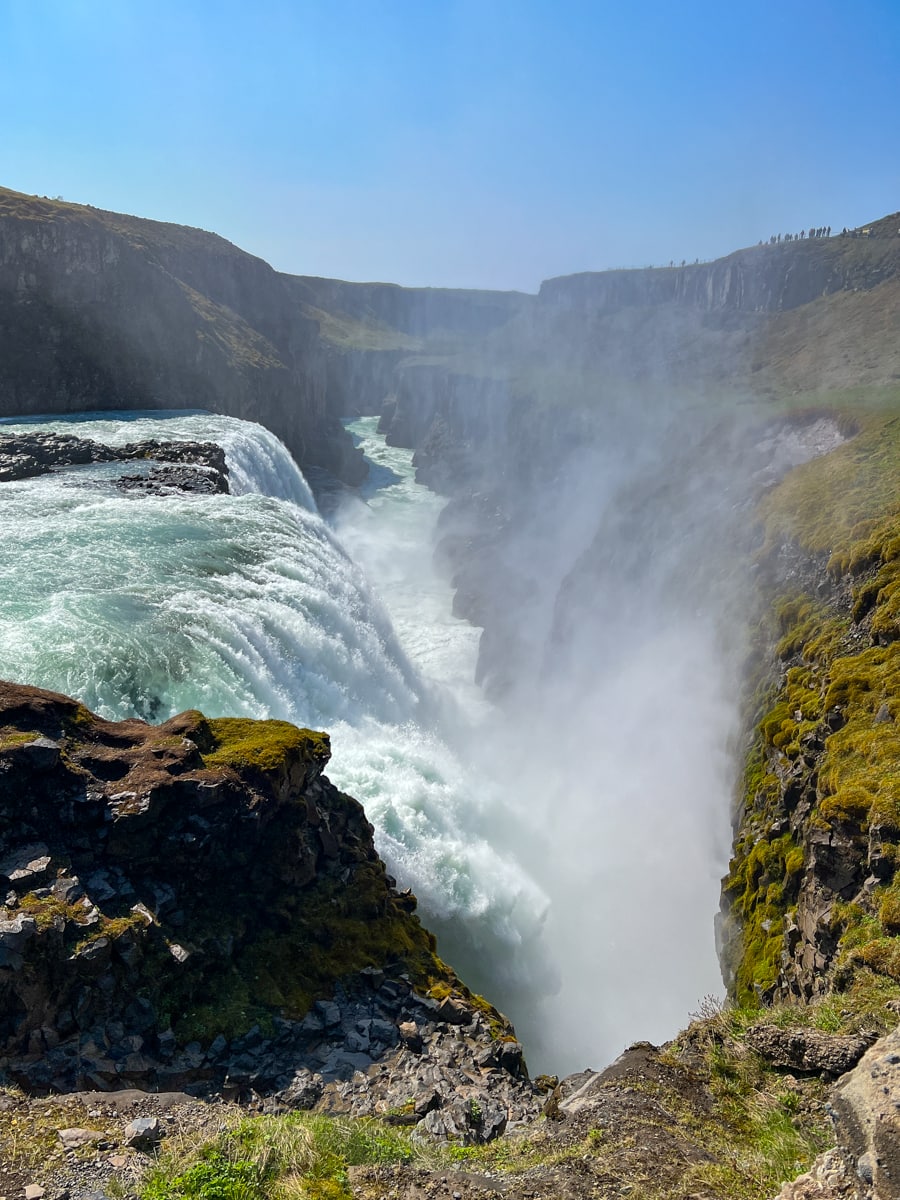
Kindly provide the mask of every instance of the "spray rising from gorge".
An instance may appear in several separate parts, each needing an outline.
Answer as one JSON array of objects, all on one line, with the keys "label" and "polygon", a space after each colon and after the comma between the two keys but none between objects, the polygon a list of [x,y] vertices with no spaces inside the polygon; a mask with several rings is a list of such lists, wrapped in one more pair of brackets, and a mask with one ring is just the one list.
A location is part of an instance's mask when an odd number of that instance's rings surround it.
[{"label": "spray rising from gorge", "polygon": [[562,1070],[610,1058],[634,1036],[666,1037],[705,992],[720,990],[711,929],[728,842],[729,738],[735,716],[734,655],[722,652],[715,612],[723,597],[692,555],[716,530],[719,510],[708,476],[700,490],[680,487],[697,461],[671,453],[666,427],[637,440],[634,412],[609,426],[607,439],[570,457],[566,474],[544,492],[506,551],[511,586],[529,585],[529,622],[504,667],[514,686],[492,706],[473,685],[478,632],[450,615],[452,589],[432,561],[442,501],[414,481],[409,452],[384,446],[370,417],[351,426],[374,465],[369,485],[337,509],[334,535],[314,510],[305,482],[276,438],[254,425],[206,414],[84,422],[78,434],[121,443],[144,437],[215,440],[226,448],[234,496],[138,497],[115,492],[106,467],[83,468],[4,487],[3,497],[11,539],[0,599],[0,654],[8,677],[75,694],[103,715],[160,719],[190,706],[214,715],[276,716],[332,732],[334,782],[364,802],[382,853],[401,886],[411,886],[447,960],[516,1019],[534,1069]]}]

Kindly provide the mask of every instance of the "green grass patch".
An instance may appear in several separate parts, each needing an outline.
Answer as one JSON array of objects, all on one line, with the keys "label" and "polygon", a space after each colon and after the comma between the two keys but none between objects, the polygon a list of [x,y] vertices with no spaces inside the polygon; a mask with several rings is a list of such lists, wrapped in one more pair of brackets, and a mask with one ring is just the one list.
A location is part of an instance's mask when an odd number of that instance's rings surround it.
[{"label": "green grass patch", "polygon": [[333,1118],[314,1114],[296,1113],[283,1116],[247,1118],[203,1145],[166,1151],[144,1179],[140,1194],[141,1200],[314,1200],[349,1200],[348,1167],[362,1165],[410,1162],[423,1153],[406,1133],[375,1120]]},{"label": "green grass patch", "polygon": [[900,473],[896,468],[900,458],[900,416],[888,408],[880,411],[862,410],[852,418],[858,430],[857,434],[830,453],[806,463],[791,471],[762,501],[760,510],[766,533],[766,547],[771,549],[785,541],[794,541],[812,554],[828,554],[829,570],[837,574],[849,571],[858,574],[870,563],[877,552],[871,540],[882,520],[900,512]]}]

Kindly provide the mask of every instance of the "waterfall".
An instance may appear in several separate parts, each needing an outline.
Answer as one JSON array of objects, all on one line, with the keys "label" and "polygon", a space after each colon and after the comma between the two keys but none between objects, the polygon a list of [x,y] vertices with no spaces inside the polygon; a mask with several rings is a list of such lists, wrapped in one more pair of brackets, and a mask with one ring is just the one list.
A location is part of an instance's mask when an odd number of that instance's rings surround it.
[{"label": "waterfall", "polygon": [[493,800],[490,786],[471,772],[460,750],[470,730],[454,697],[440,679],[426,678],[402,647],[387,613],[362,573],[315,509],[307,484],[279,440],[258,425],[205,413],[97,414],[72,420],[4,422],[4,432],[58,430],[117,445],[144,439],[216,441],[225,448],[234,494],[149,496],[116,489],[117,463],[67,469],[0,487],[0,510],[6,539],[0,569],[0,676],[71,694],[108,719],[136,716],[157,722],[191,706],[208,714],[275,717],[331,732],[333,781],[363,802],[376,829],[377,846],[399,883],[418,894],[424,921],[438,931],[440,948],[465,977],[467,965],[491,963],[483,986],[499,975],[521,973],[529,957],[516,952],[537,934],[546,902],[516,860],[493,849],[482,829]]}]

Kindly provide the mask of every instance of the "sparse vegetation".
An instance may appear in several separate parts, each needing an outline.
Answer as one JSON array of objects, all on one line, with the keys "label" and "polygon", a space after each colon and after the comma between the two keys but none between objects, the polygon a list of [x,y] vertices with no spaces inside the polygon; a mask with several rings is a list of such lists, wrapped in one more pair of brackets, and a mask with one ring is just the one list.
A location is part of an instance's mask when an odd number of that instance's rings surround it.
[{"label": "sparse vegetation", "polygon": [[347,1168],[364,1164],[403,1163],[428,1154],[404,1133],[375,1120],[333,1118],[311,1114],[297,1113],[279,1117],[246,1118],[211,1141],[195,1146],[181,1146],[164,1153],[145,1178],[140,1192],[141,1200],[350,1200]]}]

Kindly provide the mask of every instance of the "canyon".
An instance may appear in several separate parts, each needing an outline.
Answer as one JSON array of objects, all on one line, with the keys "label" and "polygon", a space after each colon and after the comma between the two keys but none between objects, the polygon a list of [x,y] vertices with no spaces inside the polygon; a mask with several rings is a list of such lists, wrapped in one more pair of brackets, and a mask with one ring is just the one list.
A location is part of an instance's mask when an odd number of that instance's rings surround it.
[{"label": "canyon", "polygon": [[[383,870],[361,808],[325,780],[321,735],[279,729],[273,753],[256,749],[265,727],[241,726],[239,761],[229,758],[227,717],[186,713],[157,725],[152,705],[121,726],[23,678],[5,687],[2,739],[6,912],[0,932],[5,1075],[32,1094],[129,1087],[214,1092],[255,1104],[391,1117],[481,1156],[433,1165],[359,1165],[347,1186],[358,1196],[508,1195],[772,1196],[786,1178],[784,1197],[896,1195],[898,1119],[862,1086],[877,1076],[893,1097],[898,1005],[897,611],[900,216],[847,234],[750,248],[713,263],[549,279],[537,295],[416,289],[282,275],[213,234],[0,190],[0,414],[21,419],[104,410],[200,409],[262,424],[286,444],[327,513],[363,483],[367,465],[341,419],[376,416],[388,444],[411,450],[418,480],[443,497],[435,559],[453,587],[455,615],[481,629],[475,679],[504,719],[489,729],[515,801],[500,843],[553,899],[547,940],[590,981],[556,1020],[577,1042],[595,1016],[673,981],[665,1022],[687,1023],[690,1007],[674,984],[708,972],[712,946],[691,950],[687,933],[724,873],[717,945],[730,1002],[703,1002],[684,1032],[636,1043],[609,1066],[528,1080],[520,1043],[499,1010],[522,998],[521,976],[480,998],[483,979],[441,963],[406,894]],[[150,982],[177,990],[134,1021],[122,1016]],[[544,1014],[515,1022],[548,1066],[560,1042],[539,1043]],[[202,907],[241,914],[233,930],[205,930]],[[185,878],[207,880],[212,898],[180,896]],[[17,1096],[2,1112],[27,1122],[39,1111]],[[252,859],[239,833],[249,816],[260,844]],[[232,907],[227,900],[238,867],[250,891]],[[314,942],[315,977],[293,953]],[[592,948],[607,966],[605,978],[592,978]],[[7,1192],[30,1181],[14,1164]],[[471,763],[485,775],[483,749],[471,746]],[[264,939],[294,947],[283,962]],[[286,861],[287,836],[306,848]]]}]

